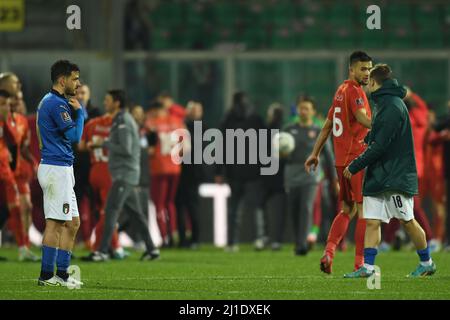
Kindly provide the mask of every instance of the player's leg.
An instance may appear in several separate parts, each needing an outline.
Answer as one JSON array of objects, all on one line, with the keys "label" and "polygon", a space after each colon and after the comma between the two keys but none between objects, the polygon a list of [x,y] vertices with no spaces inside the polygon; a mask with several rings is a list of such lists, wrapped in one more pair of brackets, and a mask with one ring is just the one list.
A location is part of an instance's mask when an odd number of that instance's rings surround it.
[{"label": "player's leg", "polygon": [[298,233],[296,253],[298,255],[306,255],[309,249],[308,247],[307,238],[312,225],[314,198],[315,200],[318,187],[315,183],[314,185],[310,185],[302,186],[300,191],[301,197],[297,200],[300,200],[299,207],[299,223],[298,227],[299,233]]},{"label": "player's leg", "polygon": [[300,239],[299,234],[299,229],[300,219],[299,217],[300,209],[299,207],[301,199],[300,187],[287,187],[287,207],[288,213],[291,218],[293,230],[294,240],[294,252],[296,252],[299,240]]},{"label": "player's leg", "polygon": [[178,174],[172,174],[167,176],[168,181],[168,185],[166,201],[166,205],[167,212],[169,219],[169,228],[171,237],[173,242],[178,242],[177,218],[177,215],[175,203],[175,199],[178,187],[180,175]]},{"label": "player's leg", "polygon": [[112,237],[121,211],[127,198],[132,190],[133,186],[129,185],[124,182],[120,181],[114,181],[109,192],[106,204],[105,215],[104,231],[100,242],[99,253],[105,257],[109,249]]},{"label": "player's leg", "polygon": [[402,221],[402,224],[413,242],[416,248],[420,261],[419,265],[409,276],[413,277],[417,277],[431,275],[436,272],[436,267],[434,263],[431,258],[430,250],[427,244],[425,232],[424,231],[416,220],[414,219],[407,221]]},{"label": "player's leg", "polygon": [[24,223],[23,218],[22,209],[20,204],[20,200],[19,191],[16,181],[11,175],[5,182],[6,191],[7,205],[9,213],[9,220],[8,224],[10,229],[14,234],[19,251],[19,261],[25,261],[26,249],[26,240]]},{"label": "player's leg", "polygon": [[[342,204],[342,210],[338,213],[334,219],[329,232],[326,245],[325,250],[320,262],[320,267],[323,272],[327,273],[331,273],[331,268],[335,253],[337,247],[344,237],[347,231],[349,223],[352,218],[356,213],[357,209],[354,203],[352,195],[352,186],[351,182],[343,176],[344,167],[338,167],[336,168],[338,176],[340,188],[339,193],[339,200]],[[358,176],[354,175],[351,180],[355,180]]]},{"label": "player's leg", "polygon": [[366,221],[363,216],[363,208],[362,203],[356,203],[357,213],[357,220],[354,239],[355,241],[355,257],[354,266],[355,270],[359,269],[363,265],[364,261],[364,246],[366,227]]},{"label": "player's leg", "polygon": [[383,195],[373,197],[364,197],[362,210],[364,217],[366,220],[366,225],[364,245],[364,265],[355,271],[344,275],[345,278],[360,278],[369,277],[374,271],[375,258],[378,252],[378,246],[381,240],[381,221],[389,222],[390,217],[389,212],[386,208],[386,197]]},{"label": "player's leg", "polygon": [[136,226],[140,236],[143,240],[145,244],[146,248],[146,252],[142,255],[142,260],[153,260],[159,258],[159,250],[157,250],[151,237],[148,226],[148,217],[144,212],[142,208],[140,199],[138,191],[136,187],[132,187],[130,192],[124,203],[124,207],[127,211],[132,219],[136,222]]},{"label": "player's leg", "polygon": [[168,186],[167,185],[167,180],[164,175],[153,175],[151,178],[151,197],[155,205],[157,221],[160,232],[162,237],[165,244],[167,244],[168,239],[167,238],[168,234],[167,225],[167,221],[164,203],[166,198],[167,190]]},{"label": "player's leg", "polygon": [[[70,212],[71,220],[66,221],[62,229],[57,254],[56,262],[57,270],[56,274],[62,281],[67,282],[69,278],[68,269],[70,265],[71,258],[74,245],[77,233],[80,227],[80,219],[76,196],[75,192],[72,187],[71,194],[72,192],[72,197],[67,210]],[[66,168],[69,173],[66,177],[70,178],[70,172],[71,168]]]},{"label": "player's leg", "polygon": [[395,193],[391,193],[386,202],[388,210],[392,213],[393,216],[400,220],[415,246],[420,259],[420,265],[408,276],[415,277],[430,275],[434,274],[436,270],[436,267],[431,258],[425,232],[420,225],[414,218],[414,202],[413,197]]},{"label": "player's leg", "polygon": [[19,197],[22,216],[23,227],[24,237],[24,260],[31,261],[35,262],[40,261],[39,257],[34,254],[30,249],[31,246],[29,236],[29,230],[32,224],[32,205],[29,186],[27,182],[24,184],[19,184]]},{"label": "player's leg", "polygon": [[229,181],[231,191],[231,195],[229,199],[228,212],[228,242],[226,250],[232,252],[238,250],[239,232],[240,220],[240,205],[241,201],[244,191],[244,186],[242,182],[238,181]]},{"label": "player's leg", "polygon": [[46,219],[45,229],[44,231],[42,243],[42,255],[41,270],[38,284],[42,285],[45,284],[47,280],[53,279],[56,262],[58,247],[60,242],[62,231],[64,227],[65,221],[59,220],[55,220],[51,219]]}]

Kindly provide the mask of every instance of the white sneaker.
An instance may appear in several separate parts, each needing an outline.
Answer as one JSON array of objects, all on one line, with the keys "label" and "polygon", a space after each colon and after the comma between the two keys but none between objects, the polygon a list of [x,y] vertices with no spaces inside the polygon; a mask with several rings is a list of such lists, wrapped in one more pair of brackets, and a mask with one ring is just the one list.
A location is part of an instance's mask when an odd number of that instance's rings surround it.
[{"label": "white sneaker", "polygon": [[63,280],[63,279],[56,275],[55,277],[54,275],[55,280],[62,286],[64,286],[72,289],[75,288],[80,289],[83,284],[84,286],[84,283],[78,280],[71,276],[70,275],[66,281]]},{"label": "white sneaker", "polygon": [[[53,276],[53,277],[47,280],[44,280],[39,278],[38,281],[38,286],[47,286],[58,287],[63,285],[56,279],[56,276]],[[59,276],[58,278],[60,279]]]}]

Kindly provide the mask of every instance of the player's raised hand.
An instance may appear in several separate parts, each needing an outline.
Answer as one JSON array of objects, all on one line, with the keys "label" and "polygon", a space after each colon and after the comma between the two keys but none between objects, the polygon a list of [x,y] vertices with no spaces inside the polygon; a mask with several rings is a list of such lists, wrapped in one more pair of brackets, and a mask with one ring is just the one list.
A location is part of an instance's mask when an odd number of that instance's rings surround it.
[{"label": "player's raised hand", "polygon": [[70,105],[74,108],[74,110],[82,109],[80,108],[82,107],[80,102],[79,101],[79,100],[74,97],[73,97],[69,99],[69,101]]},{"label": "player's raised hand", "polygon": [[309,173],[311,172],[311,168],[313,172],[314,172],[317,167],[319,162],[319,158],[318,157],[314,155],[310,155],[307,159],[304,164],[306,172]]}]

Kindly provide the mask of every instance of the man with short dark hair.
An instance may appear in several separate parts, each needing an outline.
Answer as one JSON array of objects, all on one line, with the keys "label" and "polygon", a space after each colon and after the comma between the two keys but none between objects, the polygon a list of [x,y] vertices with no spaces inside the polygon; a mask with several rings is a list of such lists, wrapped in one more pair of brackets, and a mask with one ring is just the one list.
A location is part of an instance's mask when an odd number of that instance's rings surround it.
[{"label": "man with short dark hair", "polygon": [[372,124],[372,128],[366,139],[368,147],[361,155],[350,163],[344,171],[345,178],[351,179],[353,175],[367,168],[364,180],[363,193],[363,213],[367,223],[367,227],[365,235],[364,265],[354,272],[345,275],[346,278],[355,278],[368,277],[375,273],[374,266],[378,246],[381,240],[381,222],[388,223],[392,217],[400,220],[415,246],[420,259],[420,265],[408,276],[419,277],[433,275],[436,271],[436,267],[431,258],[424,231],[414,218],[413,207],[413,196],[418,194],[418,180],[411,124],[407,109],[402,99],[406,96],[406,89],[398,84],[397,80],[393,79],[391,68],[385,64],[379,64],[374,67],[370,74],[368,88],[371,93],[371,97],[376,104]]},{"label": "man with short dark hair", "polygon": [[357,51],[352,53],[349,59],[349,79],[344,81],[339,87],[335,94],[332,104],[329,110],[327,119],[317,140],[312,153],[305,163],[305,168],[308,172],[312,169],[316,168],[319,162],[319,156],[330,134],[332,133],[335,153],[335,164],[340,186],[339,197],[343,210],[336,215],[329,232],[325,251],[320,261],[320,270],[328,274],[332,272],[332,265],[336,248],[346,234],[350,220],[356,215],[357,219],[355,234],[355,271],[363,264],[365,221],[362,217],[362,194],[363,172],[358,173],[349,181],[343,177],[343,170],[351,161],[364,151],[366,147],[363,141],[370,127],[370,120],[371,110],[365,93],[362,86],[367,85],[369,77],[369,72],[372,67],[372,59],[365,52]]},{"label": "man with short dark hair", "polygon": [[115,227],[122,209],[126,207],[127,211],[137,222],[139,228],[139,232],[146,245],[146,252],[142,255],[141,260],[153,260],[159,258],[159,250],[155,248],[148,229],[147,220],[140,202],[137,187],[140,176],[140,139],[136,122],[126,109],[126,98],[124,90],[111,90],[107,92],[113,102],[113,108],[118,111],[113,120],[108,140],[98,137],[97,141],[92,143],[90,147],[105,147],[109,152],[109,170],[111,174],[112,184],[108,194],[105,210],[105,220],[104,229],[100,245],[99,250],[93,253],[91,260],[97,262],[108,260],[108,252]]},{"label": "man with short dark hair", "polygon": [[[40,102],[37,113],[37,133],[41,154],[41,160],[38,170],[38,179],[43,192],[46,223],[43,239],[42,256],[42,270],[37,284],[45,286],[70,286],[78,287],[84,284],[67,273],[70,263],[71,253],[80,224],[79,214],[74,189],[75,180],[73,172],[74,153],[71,145],[80,141],[84,123],[84,118],[81,103],[74,97],[80,85],[80,70],[78,66],[66,60],[59,60],[51,68],[51,78],[53,85],[52,89]],[[54,270],[55,260],[57,268],[56,276],[54,276]]]}]

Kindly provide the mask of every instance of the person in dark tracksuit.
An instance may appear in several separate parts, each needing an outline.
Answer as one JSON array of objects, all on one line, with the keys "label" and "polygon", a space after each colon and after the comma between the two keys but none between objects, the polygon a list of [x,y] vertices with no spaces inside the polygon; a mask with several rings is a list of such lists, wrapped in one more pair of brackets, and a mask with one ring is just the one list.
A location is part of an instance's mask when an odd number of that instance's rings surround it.
[{"label": "person in dark tracksuit", "polygon": [[[182,163],[180,179],[175,202],[177,210],[177,216],[179,240],[179,247],[189,247],[192,249],[196,249],[199,244],[199,238],[200,234],[199,225],[199,203],[200,199],[199,194],[199,186],[203,179],[203,168],[201,164],[193,164],[193,157],[191,154],[191,164]],[[186,127],[190,134],[191,140],[190,145],[194,147],[194,121],[201,121],[203,116],[203,107],[201,103],[190,101],[186,108],[187,110]],[[191,237],[190,242],[186,236],[186,213],[189,218],[191,223]],[[205,130],[204,124],[202,129]]]},{"label": "person in dark tracksuit", "polygon": [[[264,200],[264,207],[265,215],[274,225],[274,233],[271,245],[272,250],[280,250],[284,235],[287,211],[286,213],[286,194],[284,186],[284,172],[285,160],[280,158],[279,163],[279,169],[277,173],[273,175],[266,175],[262,177],[264,192],[262,196]],[[267,113],[267,128],[270,130],[281,130],[283,125],[283,119],[284,115],[283,108],[279,103],[274,103],[269,106]],[[268,141],[270,149],[272,145],[272,141]]]},{"label": "person in dark tracksuit", "polygon": [[[265,237],[264,232],[264,227],[263,216],[260,214],[263,200],[261,196],[263,189],[263,184],[260,172],[261,166],[259,163],[253,164],[249,164],[249,155],[250,145],[248,139],[246,139],[244,148],[245,154],[245,164],[237,164],[237,156],[239,151],[236,144],[235,145],[233,164],[219,165],[216,166],[216,175],[215,179],[216,183],[223,183],[225,180],[230,185],[231,195],[229,199],[228,212],[228,244],[226,250],[231,252],[235,252],[239,250],[240,219],[241,213],[250,214],[255,218],[256,230],[256,237],[255,245],[261,241]],[[232,107],[225,117],[221,125],[221,130],[225,138],[227,129],[235,130],[235,133],[239,129],[246,131],[250,129],[257,130],[265,128],[263,119],[253,111],[247,96],[245,92],[236,92],[233,97],[233,103]],[[226,150],[224,150],[224,159],[226,159]]]},{"label": "person in dark tracksuit", "polygon": [[[299,117],[299,121],[284,128],[283,131],[291,134],[295,140],[295,148],[288,156],[280,154],[280,157],[286,156],[286,164],[284,172],[284,181],[287,194],[287,200],[288,212],[292,218],[295,241],[295,255],[306,255],[309,249],[307,241],[307,237],[312,225],[313,207],[320,179],[321,170],[316,170],[308,174],[304,169],[303,164],[314,147],[315,141],[320,132],[320,128],[314,124],[313,119],[315,112],[314,101],[308,97],[301,97],[297,105]],[[324,149],[323,165],[330,167],[329,171],[333,171],[333,157],[330,144],[326,143]]]},{"label": "person in dark tracksuit", "polygon": [[104,231],[99,250],[93,253],[92,261],[104,261],[108,259],[108,251],[115,225],[124,206],[131,216],[130,218],[135,219],[138,224],[140,235],[144,241],[146,246],[146,252],[142,255],[141,260],[151,260],[159,258],[159,250],[155,248],[148,229],[148,222],[139,198],[138,186],[140,175],[140,157],[141,149],[139,141],[140,139],[136,122],[130,114],[125,108],[125,93],[121,90],[112,90],[108,92],[113,99],[120,111],[114,118],[111,128],[109,139],[104,141],[100,138],[96,145],[109,149],[109,168],[112,179],[112,186],[108,194],[105,212],[105,220]]}]

